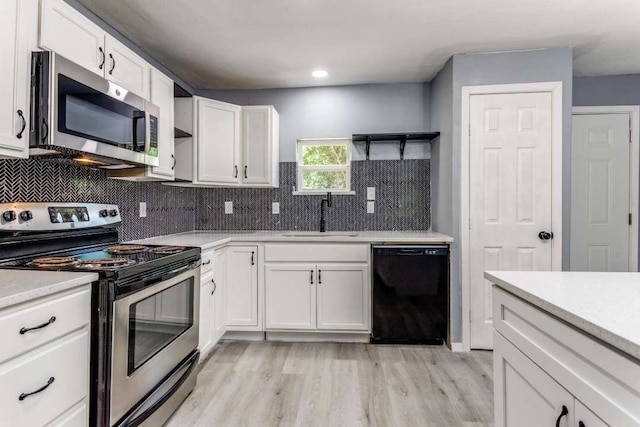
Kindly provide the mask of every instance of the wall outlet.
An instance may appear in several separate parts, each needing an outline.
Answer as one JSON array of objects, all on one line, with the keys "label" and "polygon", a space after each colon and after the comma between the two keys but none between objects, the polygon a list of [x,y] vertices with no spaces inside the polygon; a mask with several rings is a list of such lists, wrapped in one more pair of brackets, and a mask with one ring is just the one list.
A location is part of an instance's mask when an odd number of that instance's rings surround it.
[{"label": "wall outlet", "polygon": [[233,202],[231,201],[225,201],[224,206],[224,213],[227,214],[233,214]]},{"label": "wall outlet", "polygon": [[272,213],[275,214],[280,214],[280,203],[278,202],[273,202],[272,205]]},{"label": "wall outlet", "polygon": [[374,187],[367,187],[367,200],[375,200],[376,196],[376,188]]},{"label": "wall outlet", "polygon": [[368,214],[372,214],[375,213],[375,202],[373,201],[367,201],[367,212]]},{"label": "wall outlet", "polygon": [[139,202],[139,217],[142,218],[147,217],[147,206],[146,202]]}]

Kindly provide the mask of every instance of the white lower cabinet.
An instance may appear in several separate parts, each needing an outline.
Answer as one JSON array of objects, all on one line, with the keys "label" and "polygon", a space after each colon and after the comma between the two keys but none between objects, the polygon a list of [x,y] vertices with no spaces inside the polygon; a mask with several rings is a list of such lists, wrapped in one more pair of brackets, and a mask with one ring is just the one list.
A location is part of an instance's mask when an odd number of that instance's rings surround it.
[{"label": "white lower cabinet", "polygon": [[258,246],[230,246],[226,248],[225,299],[227,330],[234,331],[259,331],[263,328],[259,313],[258,290]]},{"label": "white lower cabinet", "polygon": [[494,335],[494,403],[496,427],[528,427],[549,426],[572,427],[640,426],[640,363],[614,350],[588,335],[494,285],[493,289]]},{"label": "white lower cabinet", "polygon": [[285,329],[312,330],[316,328],[316,264],[266,264],[265,269],[265,329]]},{"label": "white lower cabinet", "polygon": [[360,264],[318,264],[317,269],[318,284],[316,289],[317,307],[317,328],[323,330],[338,330],[367,331],[369,327],[370,312],[369,308],[370,304],[369,266]]},{"label": "white lower cabinet", "polygon": [[224,263],[224,259],[225,249],[220,249],[203,254],[203,259],[211,260],[211,268],[207,268],[201,276],[200,299],[199,336],[199,340],[200,360],[205,359],[226,331],[226,323],[224,297],[225,292],[224,273],[225,268]]},{"label": "white lower cabinet", "polygon": [[11,347],[4,352],[4,360],[0,365],[0,400],[2,404],[1,417],[12,425],[21,426],[88,426],[88,410],[90,337],[89,327],[90,317],[90,284],[83,287],[0,310],[0,321],[7,336],[16,336]]},{"label": "white lower cabinet", "polygon": [[332,332],[348,331],[355,332],[366,332],[370,330],[370,278],[368,258],[368,245],[273,245],[266,246],[265,281],[265,330],[296,330]]}]

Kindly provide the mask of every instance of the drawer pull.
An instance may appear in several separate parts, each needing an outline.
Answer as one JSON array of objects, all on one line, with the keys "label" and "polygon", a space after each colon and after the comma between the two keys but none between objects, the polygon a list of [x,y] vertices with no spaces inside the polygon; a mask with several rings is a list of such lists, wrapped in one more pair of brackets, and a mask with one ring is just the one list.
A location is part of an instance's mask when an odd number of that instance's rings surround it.
[{"label": "drawer pull", "polygon": [[213,285],[214,286],[212,291],[211,294],[213,295],[217,289],[217,284],[216,284],[214,279],[211,280],[211,281]]},{"label": "drawer pull", "polygon": [[584,422],[583,421],[579,421],[578,426],[579,427],[586,427]]},{"label": "drawer pull", "polygon": [[206,261],[208,262],[203,262],[202,265],[207,265],[211,263],[211,260]]},{"label": "drawer pull", "polygon": [[49,387],[55,380],[55,378],[54,377],[50,377],[46,384],[42,387],[35,391],[28,393],[24,393],[20,394],[19,399],[19,401],[23,401],[26,398],[32,395],[34,395],[43,391]]},{"label": "drawer pull", "polygon": [[41,329],[47,326],[48,326],[56,321],[56,317],[52,316],[48,321],[40,325],[34,327],[28,328],[24,327],[20,329],[19,333],[22,335],[30,331]]},{"label": "drawer pull", "polygon": [[567,415],[568,415],[569,412],[566,406],[562,405],[562,410],[556,421],[556,427],[560,427],[560,423],[562,418]]}]

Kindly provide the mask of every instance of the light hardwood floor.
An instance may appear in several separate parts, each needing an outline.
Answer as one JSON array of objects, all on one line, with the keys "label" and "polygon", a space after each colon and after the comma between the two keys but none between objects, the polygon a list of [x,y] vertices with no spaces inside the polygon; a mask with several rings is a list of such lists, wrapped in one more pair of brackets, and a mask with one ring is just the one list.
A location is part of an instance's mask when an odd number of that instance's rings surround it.
[{"label": "light hardwood floor", "polygon": [[197,387],[168,422],[168,427],[215,426],[350,426],[399,426],[476,427],[493,425],[493,403],[492,352],[452,353],[444,347],[412,346],[386,346],[362,344],[250,342],[222,342],[200,371]]}]

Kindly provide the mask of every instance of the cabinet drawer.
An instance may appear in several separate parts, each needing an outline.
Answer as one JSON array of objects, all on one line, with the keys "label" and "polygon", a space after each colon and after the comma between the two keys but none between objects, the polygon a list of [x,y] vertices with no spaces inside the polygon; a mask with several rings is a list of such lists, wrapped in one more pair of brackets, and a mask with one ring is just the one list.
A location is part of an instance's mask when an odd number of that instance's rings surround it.
[{"label": "cabinet drawer", "polygon": [[370,251],[370,246],[366,244],[274,244],[265,246],[265,261],[268,262],[340,262],[368,262]]},{"label": "cabinet drawer", "polygon": [[[91,292],[90,285],[81,289],[23,304],[0,311],[0,363],[82,327],[90,322]],[[23,328],[33,328],[41,325],[47,325],[41,328],[20,333]]]},{"label": "cabinet drawer", "polygon": [[493,292],[494,328],[571,393],[587,407],[610,425],[640,425],[640,394],[637,389],[640,382],[640,364],[583,332],[494,285]]},{"label": "cabinet drawer", "polygon": [[215,251],[213,250],[209,250],[211,251],[203,252],[201,255],[202,264],[201,267],[201,274],[205,274],[203,273],[210,271],[213,267],[214,261],[214,255]]},{"label": "cabinet drawer", "polygon": [[[12,425],[21,426],[40,426],[46,424],[66,411],[86,397],[89,383],[88,370],[89,335],[86,329],[78,332],[30,353],[20,358],[0,366],[0,400],[2,404],[2,419],[11,420]],[[47,388],[36,394],[19,399],[22,394],[36,391],[46,385],[51,378],[54,379]]]},{"label": "cabinet drawer", "polygon": [[51,423],[48,427],[83,427],[87,426],[88,420],[88,409],[86,399],[82,403],[78,405],[66,414],[62,415],[59,419],[57,419]]}]

